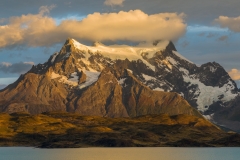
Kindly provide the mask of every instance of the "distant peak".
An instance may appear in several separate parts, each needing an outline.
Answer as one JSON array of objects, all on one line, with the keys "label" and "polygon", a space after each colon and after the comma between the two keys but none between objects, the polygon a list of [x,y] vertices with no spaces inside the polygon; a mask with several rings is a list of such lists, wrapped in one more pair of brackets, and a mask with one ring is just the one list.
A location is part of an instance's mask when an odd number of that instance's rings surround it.
[{"label": "distant peak", "polygon": [[72,38],[68,38],[65,43],[64,45],[70,45],[74,47],[81,46],[86,46],[82,44],[76,40]]},{"label": "distant peak", "polygon": [[73,52],[77,51],[76,50],[76,48],[83,48],[81,47],[85,45],[80,44],[79,42],[72,38],[67,38],[63,46],[62,47],[61,52],[60,50],[60,55],[61,55],[65,54],[63,55]]},{"label": "distant peak", "polygon": [[169,41],[169,43],[167,47],[166,48],[166,49],[174,51],[177,51],[175,47],[175,46],[172,41]]},{"label": "distant peak", "polygon": [[65,45],[72,44],[74,43],[74,39],[70,38],[67,38],[65,42]]}]

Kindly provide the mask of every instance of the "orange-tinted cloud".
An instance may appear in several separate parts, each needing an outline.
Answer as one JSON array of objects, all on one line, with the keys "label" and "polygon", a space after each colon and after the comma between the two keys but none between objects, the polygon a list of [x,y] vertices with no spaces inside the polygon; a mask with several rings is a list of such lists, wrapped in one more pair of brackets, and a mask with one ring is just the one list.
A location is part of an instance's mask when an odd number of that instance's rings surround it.
[{"label": "orange-tinted cloud", "polygon": [[39,13],[35,15],[33,14],[24,15],[17,17],[13,17],[9,18],[9,22],[7,25],[1,26],[0,27],[0,47],[2,47],[21,44],[26,44],[30,46],[41,46],[43,45],[42,41],[46,40],[46,35],[48,38],[48,34],[55,30],[56,28],[55,20],[52,18],[47,16],[47,15],[53,7],[53,6],[47,7],[49,6],[43,6],[41,7],[40,8]]},{"label": "orange-tinted cloud", "polygon": [[224,28],[228,28],[233,31],[236,32],[240,32],[240,16],[238,17],[231,17],[223,16],[219,16],[219,18],[214,20],[216,21],[215,22],[219,24],[220,24],[220,26]]},{"label": "orange-tinted cloud", "polygon": [[236,69],[233,69],[228,72],[228,73],[233,80],[240,80],[240,71]]},{"label": "orange-tinted cloud", "polygon": [[0,47],[23,44],[30,46],[49,46],[63,41],[67,38],[70,37],[81,40],[97,41],[118,40],[125,40],[137,42],[160,40],[176,40],[184,34],[186,30],[186,24],[184,20],[185,14],[169,13],[161,13],[149,15],[139,10],[131,10],[128,12],[121,11],[118,13],[97,13],[89,14],[87,17],[80,21],[76,20],[64,20],[58,26],[53,18],[48,16],[51,7],[41,7],[39,13],[35,15],[31,14],[25,15],[18,17],[11,17],[8,24],[4,26],[0,26]]}]

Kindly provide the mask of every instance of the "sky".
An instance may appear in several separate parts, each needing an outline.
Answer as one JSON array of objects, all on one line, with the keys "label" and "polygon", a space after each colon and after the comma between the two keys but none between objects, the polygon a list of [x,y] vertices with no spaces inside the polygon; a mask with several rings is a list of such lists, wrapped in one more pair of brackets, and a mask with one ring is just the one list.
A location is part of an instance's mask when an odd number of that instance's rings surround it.
[{"label": "sky", "polygon": [[32,65],[46,62],[50,55],[60,50],[63,44],[67,38],[73,38],[84,44],[91,44],[95,41],[100,41],[105,44],[124,43],[134,45],[145,42],[152,42],[156,40],[169,40],[173,41],[178,51],[189,60],[199,65],[209,62],[217,62],[224,67],[229,74],[236,82],[240,89],[240,12],[239,8],[240,4],[239,0],[177,0],[83,0],[0,0],[0,89],[13,82],[22,74],[28,71]]}]

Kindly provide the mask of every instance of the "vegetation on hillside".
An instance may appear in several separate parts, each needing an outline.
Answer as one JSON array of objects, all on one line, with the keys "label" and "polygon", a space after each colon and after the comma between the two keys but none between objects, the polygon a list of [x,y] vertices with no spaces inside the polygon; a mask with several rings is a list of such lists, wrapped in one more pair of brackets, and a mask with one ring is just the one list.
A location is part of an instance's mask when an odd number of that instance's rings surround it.
[{"label": "vegetation on hillside", "polygon": [[146,147],[169,146],[240,146],[240,135],[235,133],[227,133],[221,130],[209,122],[202,118],[188,115],[182,115],[170,116],[166,114],[156,115],[147,115],[134,118],[112,118],[92,116],[83,116],[78,114],[68,113],[53,113],[47,113],[36,115],[31,115],[27,113],[0,114],[0,146],[27,146],[51,148],[65,148],[88,147]]}]

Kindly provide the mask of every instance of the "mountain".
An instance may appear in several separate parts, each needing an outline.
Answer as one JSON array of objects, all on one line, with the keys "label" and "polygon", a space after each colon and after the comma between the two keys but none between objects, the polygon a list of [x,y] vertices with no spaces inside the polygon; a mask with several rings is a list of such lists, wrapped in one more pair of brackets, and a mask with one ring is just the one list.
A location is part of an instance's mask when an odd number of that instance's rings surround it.
[{"label": "mountain", "polygon": [[[10,113],[17,112],[28,112],[32,114],[37,114],[45,112],[60,111],[76,112],[85,115],[91,115],[109,117],[132,117],[149,114],[153,114],[168,113],[169,115],[184,114],[193,115],[201,117],[200,113],[190,106],[186,100],[176,93],[170,93],[152,90],[137,79],[132,70],[128,69],[130,64],[134,68],[139,69],[137,63],[141,63],[143,69],[147,71],[151,70],[152,65],[142,58],[140,61],[141,56],[132,52],[128,52],[131,48],[122,47],[116,48],[116,52],[99,43],[95,43],[95,47],[88,47],[81,44],[72,39],[68,39],[59,53],[53,54],[46,63],[35,66],[27,73],[19,77],[17,81],[10,85],[0,92],[0,97],[1,111]],[[100,53],[99,49],[106,51],[106,55]],[[132,59],[124,59],[127,57]],[[122,54],[123,51],[126,55]]]},{"label": "mountain", "polygon": [[[161,41],[150,47],[141,46],[133,47],[122,45],[118,45],[106,46],[98,42],[94,43],[94,46],[86,46],[73,39],[68,39],[65,43],[60,51],[52,55],[46,63],[33,66],[31,70],[25,74],[20,76],[18,80],[4,89],[0,93],[0,111],[10,113],[20,111],[36,114],[44,112],[55,111],[62,111],[75,112],[87,115],[95,115],[109,117],[133,117],[148,114],[154,114],[167,113],[171,115],[180,114],[184,114],[200,116],[199,112],[214,123],[228,127],[235,130],[240,130],[238,115],[240,115],[238,103],[238,89],[235,83],[229,76],[227,72],[217,62],[211,62],[198,66],[185,58],[178,53],[172,42],[166,41]],[[197,111],[190,106],[196,107]]]}]

